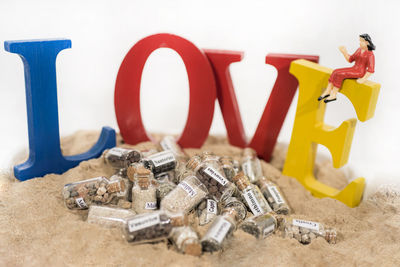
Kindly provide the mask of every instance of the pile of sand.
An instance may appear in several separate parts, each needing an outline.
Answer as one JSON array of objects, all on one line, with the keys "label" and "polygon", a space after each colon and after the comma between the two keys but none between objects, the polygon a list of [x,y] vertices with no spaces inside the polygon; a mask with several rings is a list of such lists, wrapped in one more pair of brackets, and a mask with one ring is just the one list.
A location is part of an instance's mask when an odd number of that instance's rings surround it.
[{"label": "pile of sand", "polygon": [[[389,266],[400,265],[400,191],[388,186],[382,188],[356,208],[350,208],[338,201],[331,199],[318,199],[311,196],[295,179],[282,176],[280,170],[284,160],[284,147],[277,146],[272,164],[262,163],[264,173],[280,186],[291,206],[294,214],[299,217],[320,222],[327,226],[336,228],[338,232],[338,242],[333,246],[321,238],[315,240],[309,245],[303,245],[292,239],[283,239],[278,233],[263,240],[258,240],[240,230],[236,231],[225,250],[214,254],[206,253],[199,258],[180,254],[162,243],[155,244],[133,245],[126,242],[118,229],[107,229],[85,222],[87,211],[71,211],[64,206],[61,195],[63,184],[102,175],[109,177],[114,171],[99,159],[89,160],[61,175],[51,175],[23,182],[3,176],[0,182],[0,266],[38,265],[47,266],[69,265],[132,266],[231,266],[246,265],[259,266],[270,265],[274,266],[315,265],[321,266],[378,265]],[[73,154],[83,152],[91,146],[99,134],[91,132],[80,132],[61,141],[64,154]],[[326,163],[317,164],[316,173],[320,180],[340,188],[347,184],[346,176]],[[202,149],[236,157],[240,155],[241,149],[230,146],[223,138],[210,138]],[[136,146],[140,149],[152,147],[152,143],[143,143]],[[200,151],[196,149],[186,149],[187,154],[192,155]]]}]

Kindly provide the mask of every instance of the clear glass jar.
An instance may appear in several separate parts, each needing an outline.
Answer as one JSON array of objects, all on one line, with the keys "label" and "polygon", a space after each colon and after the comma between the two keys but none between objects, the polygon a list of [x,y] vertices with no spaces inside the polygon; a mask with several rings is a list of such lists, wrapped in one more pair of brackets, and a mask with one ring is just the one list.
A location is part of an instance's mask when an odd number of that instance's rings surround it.
[{"label": "clear glass jar", "polygon": [[246,148],[243,150],[243,154],[241,162],[241,166],[242,170],[244,173],[248,178],[251,183],[255,183],[259,178],[263,176],[262,168],[261,163],[257,156],[256,151],[250,148]]},{"label": "clear glass jar", "polygon": [[133,210],[117,208],[115,207],[103,206],[91,205],[89,208],[87,222],[97,224],[106,227],[121,227],[124,225],[125,219],[132,216],[137,214]]},{"label": "clear glass jar", "polygon": [[188,169],[194,171],[201,182],[205,185],[208,190],[209,194],[218,201],[222,201],[228,198],[232,195],[235,190],[235,186],[228,180],[227,180],[223,171],[216,156],[206,154],[202,154],[204,159],[202,162],[200,157],[196,156],[193,157],[188,161],[187,166]]},{"label": "clear glass jar", "polygon": [[177,184],[183,180],[186,175],[187,177],[188,173],[194,174],[194,172],[186,167],[187,162],[181,161],[177,161],[177,165],[175,169],[175,176],[173,182]]},{"label": "clear glass jar", "polygon": [[318,237],[324,238],[327,242],[331,244],[336,244],[337,234],[335,229],[329,228],[325,229],[321,223],[299,219],[293,218],[286,218],[282,220],[282,225],[283,231],[285,237],[294,238],[303,244],[309,244],[314,239]]},{"label": "clear glass jar", "polygon": [[157,205],[156,188],[153,184],[151,180],[151,171],[147,169],[143,168],[136,169],[134,186],[132,188],[132,207],[138,214],[151,212],[157,209]]},{"label": "clear glass jar", "polygon": [[220,157],[219,161],[220,161],[222,168],[225,174],[225,175],[230,182],[232,182],[233,177],[237,174],[235,169],[234,166],[232,157],[226,156],[222,156],[224,157]]},{"label": "clear glass jar", "polygon": [[70,209],[86,209],[93,203],[99,205],[109,204],[120,190],[125,190],[125,184],[123,181],[110,183],[108,179],[104,177],[97,177],[65,185],[63,189],[63,198],[66,206]]},{"label": "clear glass jar", "polygon": [[283,214],[286,215],[290,213],[290,209],[288,203],[282,193],[278,186],[272,182],[267,180],[264,176],[257,181],[257,185],[258,185],[261,191],[271,207],[272,207],[273,211],[279,214]]},{"label": "clear glass jar", "polygon": [[118,185],[123,183],[124,184],[123,188],[121,187],[119,187],[115,188],[119,191],[116,191],[116,198],[115,198],[117,201],[121,199],[129,201],[131,198],[131,192],[133,184],[129,179],[123,177],[119,174],[115,174],[109,178],[110,182],[110,185],[114,184]]},{"label": "clear glass jar", "polygon": [[163,172],[167,172],[175,169],[176,165],[176,160],[174,154],[170,151],[165,151],[154,154],[153,154],[143,159],[143,162],[144,166],[150,170],[156,175]]},{"label": "clear glass jar", "polygon": [[236,210],[233,208],[228,208],[223,211],[221,215],[217,216],[201,240],[202,247],[204,251],[211,252],[217,251],[222,249],[226,241],[232,234],[236,229],[238,219]]},{"label": "clear glass jar", "polygon": [[170,239],[174,245],[177,250],[181,253],[190,255],[195,256],[200,256],[202,252],[202,249],[197,232],[192,228],[188,226],[183,226],[181,227],[176,227],[172,230]]},{"label": "clear glass jar", "polygon": [[238,223],[242,221],[246,218],[247,214],[247,210],[245,204],[237,198],[235,197],[229,197],[228,199],[223,202],[222,201],[221,209],[227,209],[232,208],[236,211],[237,215],[237,221]]},{"label": "clear glass jar", "polygon": [[155,179],[155,180],[157,184],[156,188],[157,200],[158,204],[160,204],[161,200],[173,190],[176,186],[177,185],[170,180],[172,179],[169,171],[166,173],[162,173],[158,175]]},{"label": "clear glass jar", "polygon": [[241,191],[241,195],[245,203],[252,213],[256,216],[264,214],[268,212],[272,211],[266,200],[260,190],[256,185],[250,183],[248,179],[243,172],[241,172],[233,178],[234,181],[237,186],[237,188]]},{"label": "clear glass jar", "polygon": [[161,209],[167,210],[171,212],[180,212],[186,214],[191,210],[198,204],[207,196],[208,192],[207,188],[205,187],[195,175],[188,175],[168,194],[162,199],[161,204]]},{"label": "clear glass jar", "polygon": [[173,228],[182,226],[187,225],[187,216],[180,214],[171,214],[161,210],[150,213],[140,214],[126,218],[123,229],[124,235],[127,241],[137,244],[152,242],[162,241],[168,239],[170,235]]},{"label": "clear glass jar", "polygon": [[110,149],[105,152],[104,156],[106,163],[110,164],[112,167],[118,170],[120,169],[127,168],[131,163],[140,161],[142,157],[141,153],[137,150],[118,147],[115,147]]},{"label": "clear glass jar", "polygon": [[187,155],[186,155],[178,144],[173,136],[166,136],[159,142],[160,146],[163,151],[167,151],[168,150],[172,152],[177,160],[180,161],[186,161],[189,159]]},{"label": "clear glass jar", "polygon": [[219,213],[219,210],[217,202],[213,199],[206,199],[203,206],[205,206],[200,208],[199,209],[200,214],[199,217],[199,225],[202,226],[203,226],[211,222],[216,218]]},{"label": "clear glass jar", "polygon": [[253,216],[245,220],[240,226],[240,227],[243,231],[248,233],[254,236],[258,239],[262,239],[265,238],[273,233],[274,233],[277,228],[277,220],[273,214],[271,213],[261,215],[257,216]]}]

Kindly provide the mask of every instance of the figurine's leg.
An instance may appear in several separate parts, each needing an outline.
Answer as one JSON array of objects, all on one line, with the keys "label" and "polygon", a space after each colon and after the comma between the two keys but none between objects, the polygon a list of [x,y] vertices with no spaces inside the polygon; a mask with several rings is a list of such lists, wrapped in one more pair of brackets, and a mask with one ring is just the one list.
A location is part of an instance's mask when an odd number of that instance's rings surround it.
[{"label": "figurine's leg", "polygon": [[339,90],[339,88],[337,87],[333,87],[331,91],[330,92],[330,96],[325,100],[331,100],[336,99],[336,96]]},{"label": "figurine's leg", "polygon": [[333,84],[329,82],[327,87],[323,94],[318,98],[318,101],[322,101],[320,100],[324,99],[330,95],[331,91],[333,88]]}]

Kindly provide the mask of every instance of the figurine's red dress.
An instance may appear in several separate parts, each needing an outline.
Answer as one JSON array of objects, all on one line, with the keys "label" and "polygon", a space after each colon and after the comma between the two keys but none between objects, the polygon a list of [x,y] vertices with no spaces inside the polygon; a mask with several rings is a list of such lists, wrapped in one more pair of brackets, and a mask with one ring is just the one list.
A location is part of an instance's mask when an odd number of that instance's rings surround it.
[{"label": "figurine's red dress", "polygon": [[334,87],[341,88],[343,80],[349,78],[360,78],[364,76],[366,72],[374,73],[374,67],[375,63],[374,56],[373,52],[369,50],[363,51],[359,47],[354,54],[349,57],[349,63],[355,61],[355,65],[349,68],[345,68],[335,69],[330,76],[329,80],[333,85]]}]

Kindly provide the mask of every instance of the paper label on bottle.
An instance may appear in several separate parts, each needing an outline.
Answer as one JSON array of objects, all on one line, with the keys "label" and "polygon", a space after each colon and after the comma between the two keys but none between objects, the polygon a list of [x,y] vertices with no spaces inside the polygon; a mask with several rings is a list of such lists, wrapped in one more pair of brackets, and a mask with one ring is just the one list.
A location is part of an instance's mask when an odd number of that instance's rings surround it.
[{"label": "paper label on bottle", "polygon": [[219,243],[221,243],[227,234],[231,226],[231,223],[228,221],[224,219],[220,219],[215,225],[212,225],[212,227],[210,230],[210,237],[214,239]]},{"label": "paper label on bottle", "polygon": [[255,216],[264,214],[263,213],[263,210],[260,205],[252,189],[251,189],[244,191],[243,195],[251,211]]},{"label": "paper label on bottle", "polygon": [[136,231],[155,225],[160,223],[160,219],[159,214],[154,214],[148,213],[150,214],[146,214],[146,216],[142,216],[138,218],[134,218],[128,221],[128,227],[130,232]]},{"label": "paper label on bottle", "polygon": [[219,183],[224,186],[228,183],[228,180],[221,174],[216,170],[213,168],[208,166],[208,167],[205,168],[204,172]]},{"label": "paper label on bottle", "polygon": [[83,198],[81,197],[77,198],[75,200],[77,204],[80,208],[88,208],[88,207]]},{"label": "paper label on bottle", "polygon": [[216,216],[217,212],[217,205],[216,201],[211,199],[207,199],[207,212],[210,213],[215,214]]},{"label": "paper label on bottle", "polygon": [[145,209],[148,210],[152,210],[157,209],[157,202],[146,202],[145,205]]},{"label": "paper label on bottle", "polygon": [[153,163],[155,167],[159,167],[159,166],[167,164],[176,161],[174,156],[172,152],[170,151],[163,151],[165,152],[158,153],[150,156],[149,158]]},{"label": "paper label on bottle", "polygon": [[116,147],[113,148],[108,151],[108,154],[110,154],[117,157],[122,157],[125,152],[126,154],[127,149]]},{"label": "paper label on bottle", "polygon": [[283,204],[285,203],[280,193],[279,192],[279,191],[276,186],[268,186],[268,190],[272,196],[274,200],[277,204]]},{"label": "paper label on bottle", "polygon": [[267,227],[263,230],[263,237],[266,237],[274,231],[275,227],[275,225],[273,224]]},{"label": "paper label on bottle", "polygon": [[186,182],[184,181],[183,181],[178,184],[178,186],[179,186],[185,191],[186,191],[188,195],[192,198],[197,195],[197,193],[195,189]]},{"label": "paper label on bottle", "polygon": [[302,220],[298,219],[293,219],[292,224],[299,227],[305,228],[316,231],[319,231],[319,223],[311,221]]}]

